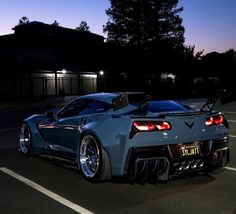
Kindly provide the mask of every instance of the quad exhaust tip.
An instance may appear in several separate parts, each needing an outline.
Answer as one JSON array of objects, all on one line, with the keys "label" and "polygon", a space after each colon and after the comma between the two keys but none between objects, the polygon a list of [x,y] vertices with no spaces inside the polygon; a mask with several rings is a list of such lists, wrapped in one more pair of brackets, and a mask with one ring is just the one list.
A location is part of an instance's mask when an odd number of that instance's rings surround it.
[{"label": "quad exhaust tip", "polygon": [[176,171],[181,172],[179,171],[184,171],[198,169],[202,168],[204,164],[204,161],[200,160],[194,160],[192,161],[187,161],[174,163],[174,167]]}]

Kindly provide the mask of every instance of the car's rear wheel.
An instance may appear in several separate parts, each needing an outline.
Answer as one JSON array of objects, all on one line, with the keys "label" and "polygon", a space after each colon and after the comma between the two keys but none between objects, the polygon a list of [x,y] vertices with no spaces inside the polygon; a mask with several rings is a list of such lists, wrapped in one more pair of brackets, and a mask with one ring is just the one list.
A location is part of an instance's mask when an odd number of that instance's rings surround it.
[{"label": "car's rear wheel", "polygon": [[107,154],[102,147],[101,147],[99,142],[94,135],[88,133],[83,136],[78,151],[79,149],[77,156],[77,162],[82,173],[84,177],[90,181],[96,182],[97,181],[103,181],[111,179],[110,161]]},{"label": "car's rear wheel", "polygon": [[27,124],[25,123],[23,123],[21,127],[19,141],[19,149],[22,153],[26,154],[30,154],[31,152],[32,145],[31,144],[31,133],[29,128]]}]

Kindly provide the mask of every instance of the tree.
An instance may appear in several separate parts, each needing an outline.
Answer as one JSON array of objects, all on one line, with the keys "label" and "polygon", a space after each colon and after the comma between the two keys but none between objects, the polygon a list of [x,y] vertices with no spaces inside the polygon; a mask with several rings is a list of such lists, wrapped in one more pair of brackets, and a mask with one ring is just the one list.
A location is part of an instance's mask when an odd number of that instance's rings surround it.
[{"label": "tree", "polygon": [[236,59],[236,51],[233,49],[227,49],[229,50],[225,51],[224,55],[229,59],[232,61],[235,61]]},{"label": "tree", "polygon": [[184,39],[184,28],[182,25],[182,20],[178,14],[184,9],[181,7],[177,8],[178,0],[129,0],[125,1],[115,0],[110,0],[111,6],[110,8],[106,10],[106,13],[109,17],[108,21],[104,27],[104,33],[107,33],[107,40],[115,42],[119,44],[126,45],[134,45],[139,46],[150,47],[154,45],[157,46],[161,44],[167,45],[176,48],[183,47]]},{"label": "tree", "polygon": [[29,23],[29,18],[28,18],[25,16],[24,16],[20,19],[19,20],[18,25],[21,25]]},{"label": "tree", "polygon": [[51,25],[55,26],[59,26],[59,22],[58,22],[55,20]]},{"label": "tree", "polygon": [[87,23],[86,21],[81,21],[79,27],[75,27],[77,28],[75,29],[79,31],[90,32],[90,28]]},{"label": "tree", "polygon": [[184,49],[183,53],[184,59],[188,59],[187,60],[191,59],[195,60],[199,60],[201,59],[204,52],[204,49],[200,51],[196,52],[196,54],[194,54],[195,50],[195,45],[191,46],[192,45],[186,45],[185,47],[184,45]]}]

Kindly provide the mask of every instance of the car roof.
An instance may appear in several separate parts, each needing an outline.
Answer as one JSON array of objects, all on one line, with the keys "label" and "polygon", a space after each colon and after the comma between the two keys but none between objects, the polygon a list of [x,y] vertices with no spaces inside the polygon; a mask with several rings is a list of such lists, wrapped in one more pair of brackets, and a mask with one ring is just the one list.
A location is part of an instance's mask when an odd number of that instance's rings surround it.
[{"label": "car roof", "polygon": [[118,94],[114,93],[93,93],[95,94],[90,94],[79,97],[79,99],[94,99],[108,103],[112,104],[110,103],[112,103],[112,99],[118,96]]},{"label": "car roof", "polygon": [[94,99],[105,102],[111,104],[112,104],[112,99],[120,95],[125,93],[129,96],[130,95],[132,96],[133,95],[146,94],[143,92],[116,92],[112,93],[97,93],[85,95],[80,97],[79,99]]}]

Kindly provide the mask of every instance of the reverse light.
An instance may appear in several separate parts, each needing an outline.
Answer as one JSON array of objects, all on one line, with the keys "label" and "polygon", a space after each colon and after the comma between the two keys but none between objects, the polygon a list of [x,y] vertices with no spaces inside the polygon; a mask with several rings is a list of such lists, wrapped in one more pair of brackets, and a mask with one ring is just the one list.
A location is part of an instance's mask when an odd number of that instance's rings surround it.
[{"label": "reverse light", "polygon": [[207,126],[218,125],[223,124],[224,120],[224,116],[220,114],[220,115],[213,116],[206,119],[205,121],[205,125]]},{"label": "reverse light", "polygon": [[170,130],[171,128],[171,126],[169,122],[163,121],[135,121],[133,124],[133,128],[134,126],[137,130],[138,131],[144,132],[147,131],[161,131]]}]

